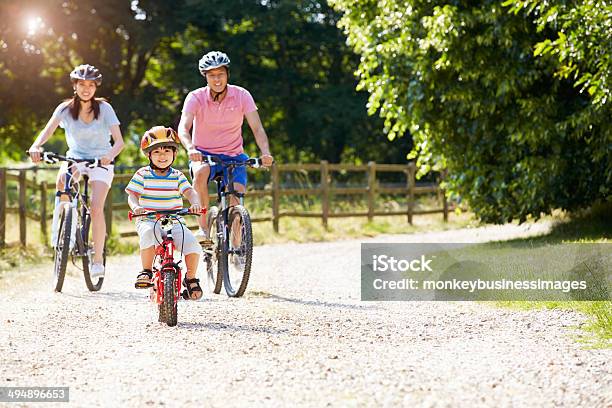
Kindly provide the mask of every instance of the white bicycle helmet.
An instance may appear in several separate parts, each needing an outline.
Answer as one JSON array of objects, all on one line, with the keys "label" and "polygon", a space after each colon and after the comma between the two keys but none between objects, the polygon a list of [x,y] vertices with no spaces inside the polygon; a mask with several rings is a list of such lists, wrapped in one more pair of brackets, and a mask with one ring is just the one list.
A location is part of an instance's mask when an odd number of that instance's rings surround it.
[{"label": "white bicycle helmet", "polygon": [[211,51],[203,56],[199,61],[198,65],[200,73],[204,76],[207,71],[220,67],[224,66],[229,67],[230,63],[230,59],[225,53],[218,51]]},{"label": "white bicycle helmet", "polygon": [[74,69],[70,74],[70,78],[73,83],[79,80],[91,80],[95,81],[96,85],[100,86],[102,82],[102,75],[99,70],[95,67],[87,64],[83,64],[76,67]]}]

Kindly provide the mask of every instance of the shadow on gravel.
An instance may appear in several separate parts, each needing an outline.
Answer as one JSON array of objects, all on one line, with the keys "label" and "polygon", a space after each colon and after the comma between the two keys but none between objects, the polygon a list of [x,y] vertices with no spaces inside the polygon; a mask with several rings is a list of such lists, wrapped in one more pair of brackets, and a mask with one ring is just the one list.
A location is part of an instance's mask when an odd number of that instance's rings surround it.
[{"label": "shadow on gravel", "polygon": [[260,297],[274,300],[275,301],[280,301],[301,304],[311,306],[329,307],[336,308],[348,309],[357,310],[374,310],[379,309],[379,307],[373,306],[359,305],[353,304],[337,303],[315,300],[309,300],[290,298],[276,295],[265,292],[258,291],[249,293],[249,297]]},{"label": "shadow on gravel", "polygon": [[82,299],[91,298],[98,298],[107,299],[113,301],[149,301],[148,292],[144,293],[122,292],[85,292],[78,294],[67,293],[63,292],[62,295],[63,296]]},{"label": "shadow on gravel", "polygon": [[272,328],[265,326],[234,325],[222,323],[200,323],[178,322],[177,327],[189,329],[203,329],[232,332],[252,332],[278,335],[288,333],[288,329],[282,329]]}]

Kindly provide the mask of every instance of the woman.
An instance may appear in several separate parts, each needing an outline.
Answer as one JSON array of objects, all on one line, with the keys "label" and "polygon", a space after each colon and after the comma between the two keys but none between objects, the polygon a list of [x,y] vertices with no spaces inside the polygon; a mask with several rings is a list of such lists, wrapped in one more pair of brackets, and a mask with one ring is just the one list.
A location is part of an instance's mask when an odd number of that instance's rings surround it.
[{"label": "woman", "polygon": [[[77,178],[81,174],[88,174],[91,188],[91,210],[94,254],[90,272],[92,278],[104,277],[103,252],[106,229],[103,207],[114,176],[112,163],[124,146],[122,135],[119,126],[119,121],[111,105],[102,98],[94,98],[97,88],[101,84],[102,76],[98,69],[90,65],[79,65],[71,72],[70,77],[74,91],[73,98],[62,102],[55,110],[50,120],[29,149],[30,158],[35,164],[41,160],[42,147],[60,125],[65,130],[68,149],[66,156],[76,159],[98,159],[105,168],[97,167],[92,169],[80,165],[73,169],[73,173]],[[69,197],[62,193],[64,189],[65,175],[68,170],[68,163],[63,163],[58,173],[56,184],[57,189],[52,231],[52,245],[55,246],[57,238],[57,224],[62,206],[58,205],[59,201],[69,202]],[[109,135],[115,143],[111,146]]]}]

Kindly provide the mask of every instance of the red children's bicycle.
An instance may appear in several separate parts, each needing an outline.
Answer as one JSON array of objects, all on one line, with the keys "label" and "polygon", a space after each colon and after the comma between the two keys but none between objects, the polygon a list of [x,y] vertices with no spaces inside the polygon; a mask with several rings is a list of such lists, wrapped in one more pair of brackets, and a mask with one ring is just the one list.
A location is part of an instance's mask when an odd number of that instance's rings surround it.
[{"label": "red children's bicycle", "polygon": [[181,223],[178,216],[191,215],[195,215],[199,216],[205,214],[207,210],[202,210],[200,214],[192,213],[187,209],[182,209],[178,210],[149,211],[142,214],[135,214],[130,211],[127,216],[130,221],[133,217],[155,216],[155,223],[159,223],[161,234],[161,240],[155,248],[155,257],[153,265],[153,272],[152,285],[150,289],[150,300],[158,305],[159,315],[159,322],[165,323],[169,326],[177,326],[177,305],[180,295],[185,299],[190,299],[186,288],[181,292],[182,278],[182,271],[180,265],[181,261],[175,262],[174,257],[175,246],[172,234],[172,230],[175,223],[179,223],[183,228],[188,228]]}]

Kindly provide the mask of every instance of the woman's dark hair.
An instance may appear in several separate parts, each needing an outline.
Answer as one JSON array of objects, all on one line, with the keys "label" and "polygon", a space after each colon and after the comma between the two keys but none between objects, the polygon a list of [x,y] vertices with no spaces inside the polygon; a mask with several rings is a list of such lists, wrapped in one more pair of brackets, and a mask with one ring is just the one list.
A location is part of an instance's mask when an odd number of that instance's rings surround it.
[{"label": "woman's dark hair", "polygon": [[[70,99],[64,101],[70,101],[66,108],[68,108],[71,115],[74,120],[78,120],[79,115],[81,107],[80,103],[80,99],[76,93],[75,93],[74,97]],[[100,110],[100,103],[108,101],[104,98],[91,98],[91,108],[94,114],[94,119],[97,120],[99,116]]]}]

